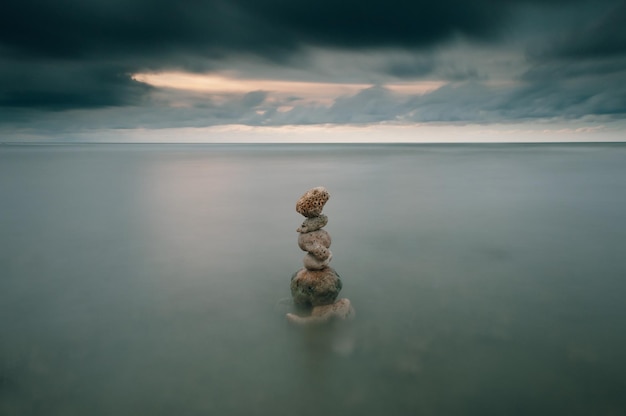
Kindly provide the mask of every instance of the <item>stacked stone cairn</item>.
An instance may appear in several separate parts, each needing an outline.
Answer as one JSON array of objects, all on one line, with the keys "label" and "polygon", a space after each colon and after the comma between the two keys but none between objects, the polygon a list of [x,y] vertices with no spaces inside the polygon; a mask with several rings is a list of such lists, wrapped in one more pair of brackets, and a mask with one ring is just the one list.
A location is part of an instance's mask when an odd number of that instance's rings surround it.
[{"label": "stacked stone cairn", "polygon": [[287,313],[288,321],[299,324],[320,323],[336,319],[345,319],[350,318],[355,314],[349,300],[344,298],[337,300],[338,295],[342,288],[342,283],[338,274],[329,264],[332,258],[332,253],[329,248],[331,244],[331,238],[328,232],[322,228],[328,224],[328,217],[322,213],[323,208],[329,198],[329,192],[322,186],[311,189],[301,196],[296,205],[296,211],[307,218],[297,230],[299,234],[298,245],[302,250],[307,252],[303,260],[304,267],[296,272],[292,277],[290,287],[294,303],[302,309],[311,311],[309,316],[303,316]]}]

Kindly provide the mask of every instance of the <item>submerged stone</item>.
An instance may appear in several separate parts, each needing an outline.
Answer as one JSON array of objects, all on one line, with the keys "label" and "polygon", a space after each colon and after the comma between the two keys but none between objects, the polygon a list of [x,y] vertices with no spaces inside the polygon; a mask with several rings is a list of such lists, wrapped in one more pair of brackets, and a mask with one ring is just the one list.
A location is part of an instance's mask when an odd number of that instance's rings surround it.
[{"label": "submerged stone", "polygon": [[355,315],[355,312],[348,298],[342,298],[331,304],[313,307],[309,316],[301,316],[291,313],[286,314],[288,320],[293,323],[301,325],[320,324],[335,320],[346,320],[353,319]]}]

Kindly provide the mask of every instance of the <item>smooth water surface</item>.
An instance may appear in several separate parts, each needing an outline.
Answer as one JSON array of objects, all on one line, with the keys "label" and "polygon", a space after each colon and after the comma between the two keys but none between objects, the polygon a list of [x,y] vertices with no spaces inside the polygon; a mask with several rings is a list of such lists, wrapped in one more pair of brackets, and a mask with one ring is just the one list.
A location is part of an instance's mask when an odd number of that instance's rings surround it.
[{"label": "smooth water surface", "polygon": [[[5,415],[418,415],[618,415],[626,413],[626,145],[98,145],[0,146],[0,414]],[[290,276],[302,265],[296,230],[303,218],[294,211],[296,199],[310,187],[325,185],[332,195],[325,209],[334,257],[332,264],[344,281],[342,296],[350,298],[358,313],[355,322],[344,327],[291,328],[284,318]]]}]

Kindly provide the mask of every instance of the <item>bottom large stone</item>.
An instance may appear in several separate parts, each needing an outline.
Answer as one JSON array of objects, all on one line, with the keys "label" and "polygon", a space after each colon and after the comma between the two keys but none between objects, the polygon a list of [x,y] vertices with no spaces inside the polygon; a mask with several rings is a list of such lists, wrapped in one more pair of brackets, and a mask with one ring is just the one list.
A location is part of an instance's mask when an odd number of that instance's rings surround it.
[{"label": "bottom large stone", "polygon": [[329,266],[321,270],[308,270],[305,268],[301,269],[292,276],[291,283],[291,293],[295,304],[306,306],[316,306],[332,304],[336,299],[342,288],[342,283],[339,276],[334,269]]}]

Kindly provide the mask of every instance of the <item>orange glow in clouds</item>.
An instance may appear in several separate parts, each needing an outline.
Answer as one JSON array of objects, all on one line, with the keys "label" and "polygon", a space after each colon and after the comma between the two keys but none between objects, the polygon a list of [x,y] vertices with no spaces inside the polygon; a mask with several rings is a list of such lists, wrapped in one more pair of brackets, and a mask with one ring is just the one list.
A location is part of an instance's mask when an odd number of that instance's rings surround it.
[{"label": "orange glow in clouds", "polygon": [[[327,102],[340,96],[353,95],[362,90],[373,86],[373,84],[336,83],[309,82],[254,79],[238,79],[222,75],[210,74],[195,74],[179,72],[166,72],[162,73],[138,73],[133,75],[134,80],[151,85],[155,87],[185,90],[202,93],[217,94],[243,94],[253,91],[267,91],[282,96],[296,96],[313,101],[322,102]],[[424,81],[408,83],[384,84],[385,87],[399,94],[424,94],[440,87],[445,83],[437,81]]]}]

